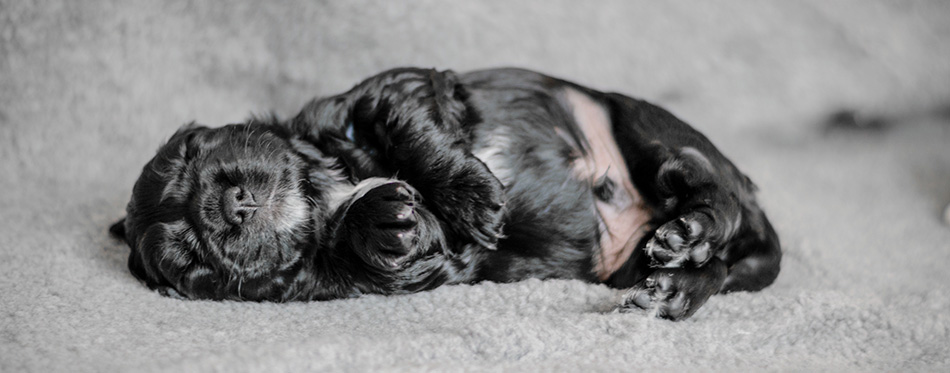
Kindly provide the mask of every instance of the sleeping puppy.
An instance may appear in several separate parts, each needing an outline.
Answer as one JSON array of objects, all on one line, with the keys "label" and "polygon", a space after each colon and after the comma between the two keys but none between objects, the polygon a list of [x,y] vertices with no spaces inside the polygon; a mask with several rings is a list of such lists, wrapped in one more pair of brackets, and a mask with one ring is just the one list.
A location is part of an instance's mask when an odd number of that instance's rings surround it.
[{"label": "sleeping puppy", "polygon": [[178,130],[147,165],[134,186],[126,217],[111,229],[130,246],[129,268],[136,277],[163,294],[182,298],[284,301],[334,299],[368,294],[396,294],[417,292],[443,285],[485,281],[508,282],[531,278],[579,279],[629,289],[619,310],[647,309],[673,321],[691,316],[713,293],[764,289],[778,276],[781,253],[777,236],[755,200],[753,184],[700,133],[659,107],[615,93],[604,93],[529,71],[514,69],[488,70],[461,74],[403,67],[374,76],[345,93],[312,101],[292,120],[258,119],[214,129],[190,124]]}]

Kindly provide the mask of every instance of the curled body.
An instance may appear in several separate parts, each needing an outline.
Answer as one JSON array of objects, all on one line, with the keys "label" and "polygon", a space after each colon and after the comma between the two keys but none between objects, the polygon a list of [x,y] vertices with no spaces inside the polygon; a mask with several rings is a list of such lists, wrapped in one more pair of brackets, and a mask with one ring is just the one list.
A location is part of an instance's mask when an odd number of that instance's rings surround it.
[{"label": "curled body", "polygon": [[426,69],[404,68],[383,72],[338,95],[313,100],[292,120],[258,119],[214,129],[190,124],[179,130],[146,166],[134,188],[126,217],[111,229],[131,246],[129,268],[135,276],[164,294],[186,298],[284,301],[336,299],[370,293],[393,294],[417,292],[444,285],[485,281],[508,282],[531,278],[577,279],[630,289],[619,309],[647,308],[669,319],[686,319],[716,292],[763,289],[777,277],[781,255],[778,237],[754,199],[755,186],[702,135],[660,107],[619,94],[602,92],[523,69],[494,69],[461,74]]}]

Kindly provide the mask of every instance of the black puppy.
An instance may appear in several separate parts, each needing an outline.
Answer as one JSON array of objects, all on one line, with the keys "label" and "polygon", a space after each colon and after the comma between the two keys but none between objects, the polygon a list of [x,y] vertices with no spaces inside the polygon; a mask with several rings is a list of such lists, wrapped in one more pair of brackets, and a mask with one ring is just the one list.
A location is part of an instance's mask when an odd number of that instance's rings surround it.
[{"label": "black puppy", "polygon": [[680,319],[690,316],[714,293],[765,288],[777,277],[781,255],[778,238],[755,201],[753,184],[702,135],[657,106],[618,94],[604,93],[529,71],[511,69],[489,70],[463,74],[409,68],[388,71],[364,81],[346,93],[312,101],[293,120],[259,119],[215,129],[191,125],[180,128],[145,167],[134,188],[125,219],[111,229],[132,247],[128,265],[135,276],[164,294],[188,298],[288,301],[333,299],[369,293],[390,294],[417,292],[442,285],[484,281],[510,282],[528,278],[574,278],[631,289],[620,309],[650,308],[663,318]]}]

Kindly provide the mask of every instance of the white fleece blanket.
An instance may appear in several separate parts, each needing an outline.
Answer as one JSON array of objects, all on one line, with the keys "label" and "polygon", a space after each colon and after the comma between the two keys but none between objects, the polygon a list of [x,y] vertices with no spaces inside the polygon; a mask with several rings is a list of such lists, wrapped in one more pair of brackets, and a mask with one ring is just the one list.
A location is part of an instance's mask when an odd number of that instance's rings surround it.
[{"label": "white fleece blanket", "polygon": [[[0,371],[552,371],[709,370],[948,371],[950,367],[950,228],[940,217],[950,198],[950,42],[950,2],[936,1],[655,2],[584,3],[569,1],[507,2],[229,2],[46,2],[0,1]],[[216,126],[269,110],[288,117],[313,96],[340,92],[366,76],[400,64],[465,70],[501,66],[527,67],[606,90],[615,90],[656,101],[699,128],[759,184],[761,201],[781,236],[785,252],[782,274],[766,291],[714,297],[691,319],[676,324],[637,314],[611,313],[622,291],[574,281],[543,281],[446,287],[415,295],[290,304],[178,301],[149,291],[124,268],[128,249],[106,235],[108,224],[121,217],[140,167],[179,125],[192,120]],[[820,132],[820,120],[839,108],[892,119],[886,132]]]}]

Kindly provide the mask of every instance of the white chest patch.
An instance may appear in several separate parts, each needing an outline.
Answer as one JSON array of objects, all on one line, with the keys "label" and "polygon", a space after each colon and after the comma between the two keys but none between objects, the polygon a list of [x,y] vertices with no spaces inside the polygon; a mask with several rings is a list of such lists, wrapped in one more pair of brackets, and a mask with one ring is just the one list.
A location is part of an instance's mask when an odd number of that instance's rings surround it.
[{"label": "white chest patch", "polygon": [[507,162],[507,158],[504,153],[512,147],[511,140],[503,127],[499,127],[491,132],[487,141],[488,145],[484,147],[477,149],[473,152],[473,156],[482,161],[504,186],[509,186],[513,176],[510,167]]},{"label": "white chest patch", "polygon": [[629,171],[614,138],[609,117],[604,108],[587,95],[569,88],[563,92],[565,101],[571,108],[575,122],[587,141],[589,148],[572,165],[577,179],[590,181],[592,188],[599,179],[606,178],[615,186],[606,200],[596,199],[595,207],[600,217],[600,252],[594,259],[595,272],[600,280],[605,280],[623,265],[630,256],[638,243],[651,228],[648,223],[652,217],[631,180]]}]

